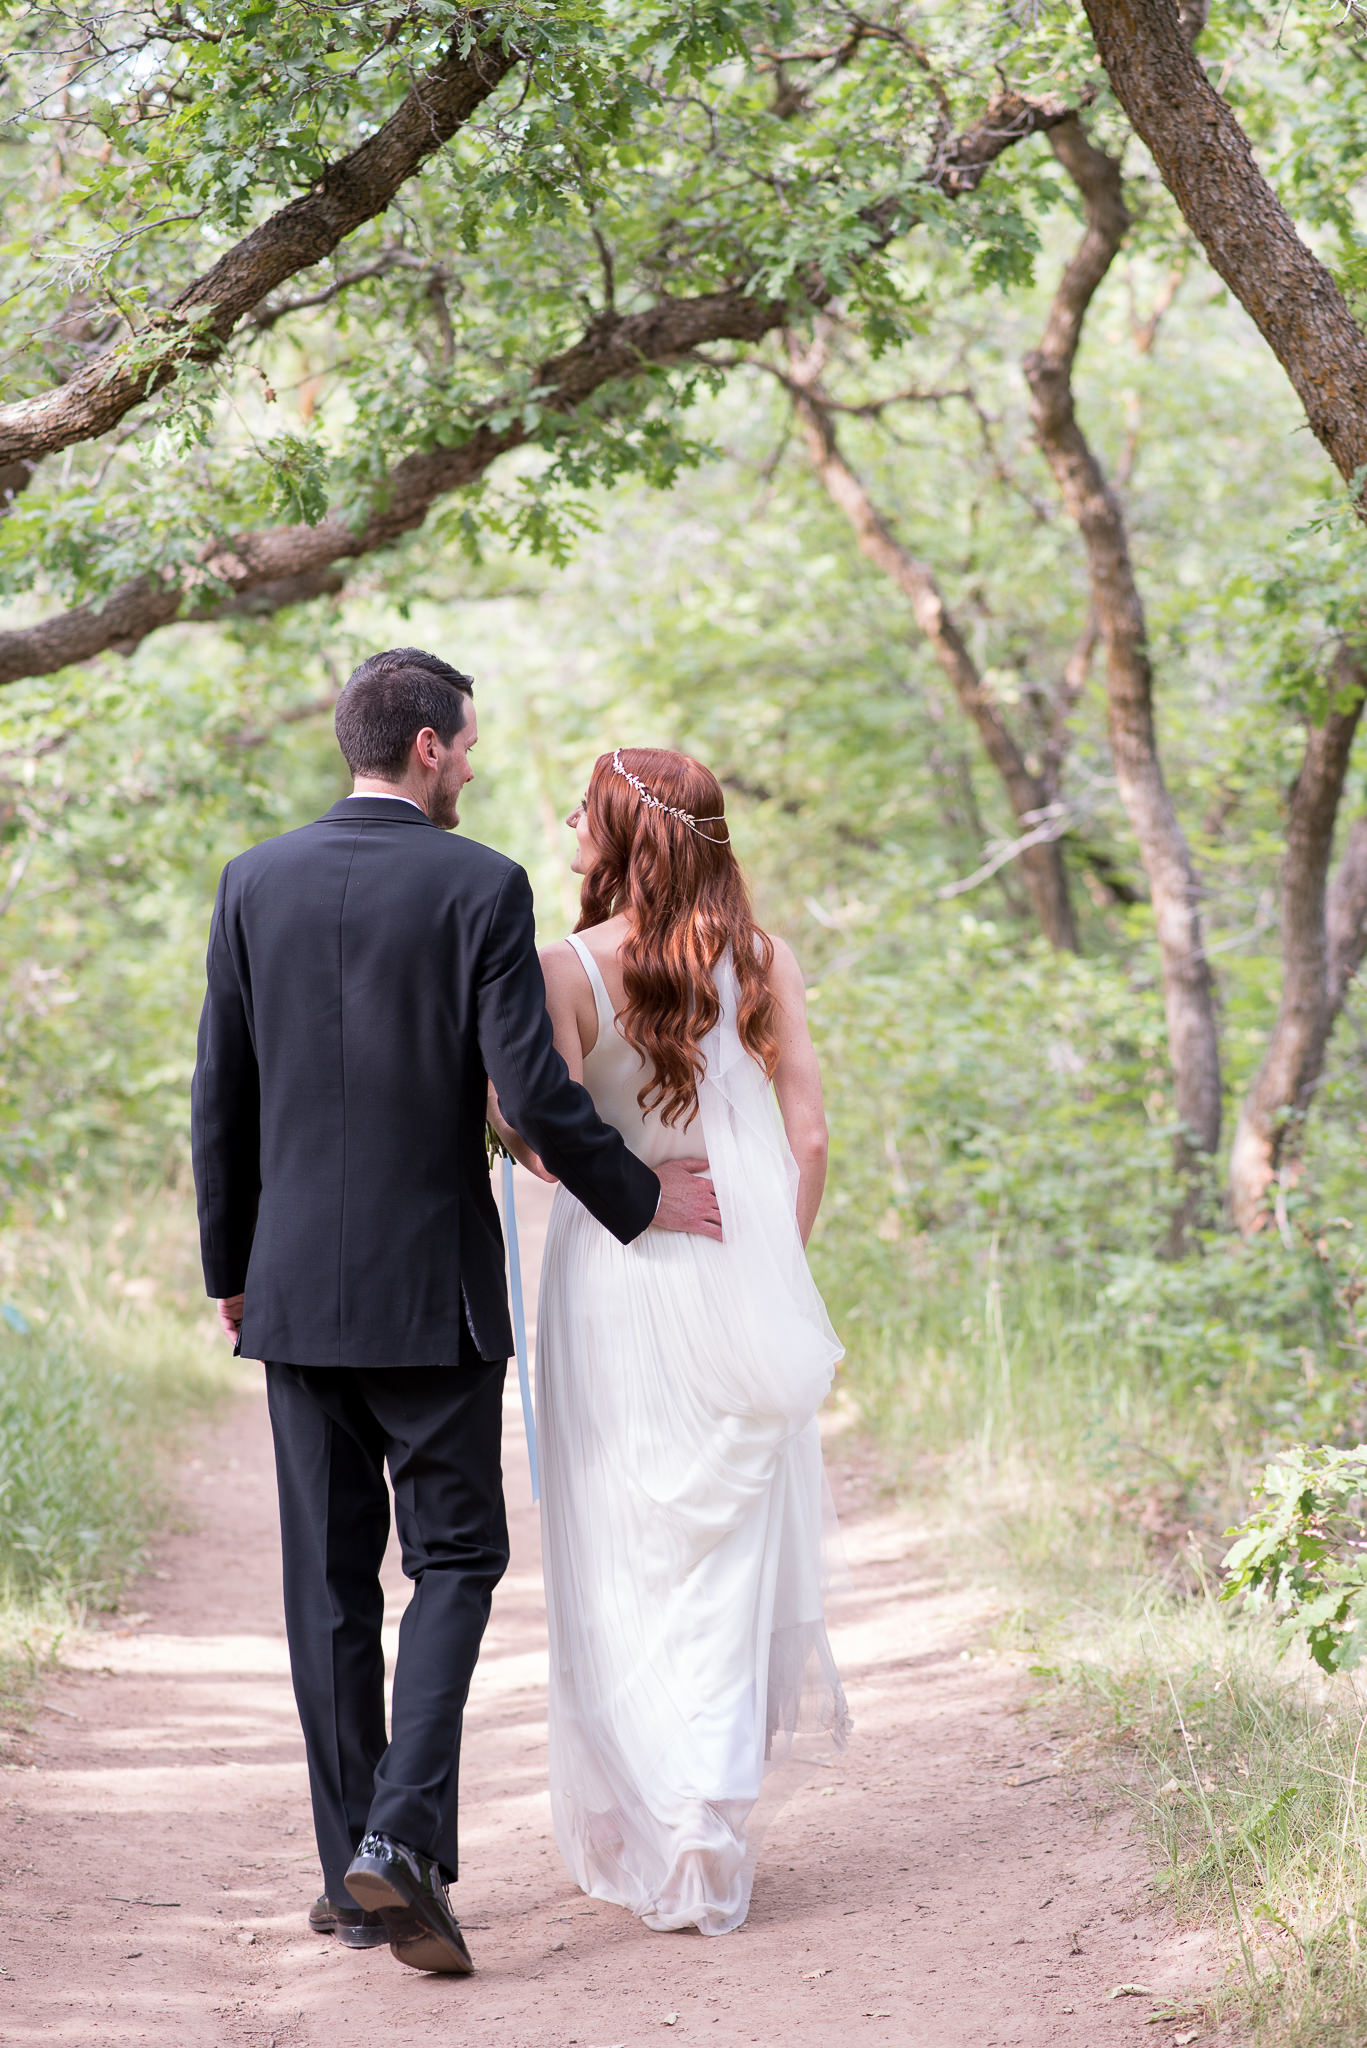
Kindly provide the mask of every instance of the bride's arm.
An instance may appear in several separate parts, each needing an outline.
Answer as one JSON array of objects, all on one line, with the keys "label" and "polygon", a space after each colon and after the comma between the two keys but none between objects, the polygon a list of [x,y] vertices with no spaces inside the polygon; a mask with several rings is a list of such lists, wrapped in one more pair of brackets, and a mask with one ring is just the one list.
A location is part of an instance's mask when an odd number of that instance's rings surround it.
[{"label": "bride's arm", "polygon": [[786,943],[775,938],[771,985],[775,1000],[774,1024],[779,1043],[779,1062],[773,1081],[789,1145],[799,1168],[797,1219],[803,1245],[807,1243],[817,1216],[826,1180],[828,1137],[819,1066],[807,1025],[805,984],[795,956]]},{"label": "bride's arm", "polygon": [[[561,940],[540,950],[540,960],[545,982],[547,1011],[552,1025],[555,1046],[564,1059],[572,1080],[582,1083],[584,1053],[592,1049],[597,1029],[597,1011],[593,993],[583,968],[573,950]],[[514,1158],[539,1177],[552,1183],[554,1179],[534,1152],[503,1118],[492,1082],[489,1087],[488,1116],[491,1125]]]}]

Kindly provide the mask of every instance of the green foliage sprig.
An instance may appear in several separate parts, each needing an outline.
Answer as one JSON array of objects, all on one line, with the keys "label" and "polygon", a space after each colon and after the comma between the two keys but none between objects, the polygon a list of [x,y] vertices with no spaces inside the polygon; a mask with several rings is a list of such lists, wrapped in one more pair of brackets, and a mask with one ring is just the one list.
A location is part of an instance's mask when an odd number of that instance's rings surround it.
[{"label": "green foliage sprig", "polygon": [[1271,1603],[1281,1612],[1277,1641],[1283,1650],[1301,1640],[1317,1665],[1328,1674],[1355,1669],[1367,1651],[1367,1445],[1341,1449],[1301,1445],[1292,1446],[1267,1468],[1256,1497],[1264,1503],[1244,1522],[1223,1561],[1228,1576],[1221,1597]]}]

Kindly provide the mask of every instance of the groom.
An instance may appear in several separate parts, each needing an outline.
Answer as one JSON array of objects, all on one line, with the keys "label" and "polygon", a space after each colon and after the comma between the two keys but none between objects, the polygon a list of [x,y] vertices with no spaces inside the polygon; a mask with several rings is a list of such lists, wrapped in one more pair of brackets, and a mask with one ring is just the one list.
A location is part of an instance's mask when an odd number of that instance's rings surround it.
[{"label": "groom", "polygon": [[[432,655],[406,647],[371,656],[353,673],[336,707],[336,733],[355,785],[321,820],[244,852],[224,869],[213,914],[192,1103],[193,1152],[206,1286],[241,1354],[264,1360],[280,1496],[286,1625],[325,1886],[310,1923],[353,1947],[388,1941],[396,1958],[416,1968],[466,1974],[474,1967],[445,1891],[457,1871],[457,1779],[462,1714],[494,1588],[509,1561],[500,1465],[502,1393],[510,1341],[502,1240],[483,1143],[489,1077],[508,1121],[597,1220],[624,1244],[651,1228],[721,1237],[715,1194],[689,1160],[650,1171],[599,1118],[554,1048],[535,947],[531,890],[523,870],[495,851],[451,835],[477,736],[471,679]],[[390,1525],[385,1464],[412,1597],[401,1622],[389,1737],[384,1723],[381,1565]]]}]

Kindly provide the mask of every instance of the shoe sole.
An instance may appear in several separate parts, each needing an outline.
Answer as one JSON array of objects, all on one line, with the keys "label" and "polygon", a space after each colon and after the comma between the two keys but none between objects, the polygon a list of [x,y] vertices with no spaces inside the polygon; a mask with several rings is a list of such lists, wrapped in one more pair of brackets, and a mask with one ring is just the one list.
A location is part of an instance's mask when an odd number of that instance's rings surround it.
[{"label": "shoe sole", "polygon": [[[380,1912],[386,1919],[386,1937],[395,1959],[415,1969],[464,1976],[473,1974],[474,1965],[466,1953],[428,1925],[420,1910],[394,1883],[377,1871],[348,1872],[347,1890],[365,1910]],[[412,1930],[394,1926],[393,1922],[406,1920]]]},{"label": "shoe sole", "polygon": [[410,1903],[398,1887],[377,1870],[353,1870],[347,1874],[346,1887],[351,1896],[366,1911],[382,1912],[386,1910],[409,1909]]},{"label": "shoe sole", "polygon": [[473,1963],[444,1939],[426,1930],[415,1939],[390,1942],[391,1953],[398,1962],[416,1970],[467,1977],[474,1973]]}]

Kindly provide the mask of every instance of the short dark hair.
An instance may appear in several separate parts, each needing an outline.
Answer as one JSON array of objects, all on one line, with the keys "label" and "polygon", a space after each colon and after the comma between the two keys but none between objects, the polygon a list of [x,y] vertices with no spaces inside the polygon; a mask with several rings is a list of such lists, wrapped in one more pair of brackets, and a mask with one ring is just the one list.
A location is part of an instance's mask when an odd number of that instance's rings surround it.
[{"label": "short dark hair", "polygon": [[398,780],[405,769],[413,739],[428,726],[448,745],[464,726],[466,703],[473,691],[473,679],[437,657],[417,648],[397,648],[371,655],[355,669],[340,696],[335,711],[335,735],[352,774]]}]

